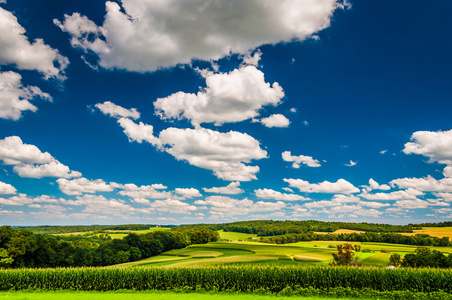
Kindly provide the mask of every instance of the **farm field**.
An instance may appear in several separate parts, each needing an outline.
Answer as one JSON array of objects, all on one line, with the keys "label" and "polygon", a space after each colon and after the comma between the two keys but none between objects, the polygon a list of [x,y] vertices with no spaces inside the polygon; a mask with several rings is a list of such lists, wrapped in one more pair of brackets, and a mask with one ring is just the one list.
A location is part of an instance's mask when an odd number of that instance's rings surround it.
[{"label": "farm field", "polygon": [[401,233],[401,234],[410,236],[418,234],[427,234],[431,236],[442,238],[443,237],[448,237],[452,240],[452,227],[425,227],[425,228],[418,230],[412,230],[415,232],[411,233]]},{"label": "farm field", "polygon": [[[117,292],[85,292],[63,291],[56,292],[0,292],[0,300],[23,300],[27,299],[44,300],[56,300],[63,299],[74,300],[78,299],[91,300],[139,300],[143,299],[166,300],[178,300],[182,298],[189,300],[268,300],[275,299],[275,296],[239,294],[213,294],[185,293],[183,294],[171,292],[127,292],[123,291]],[[298,299],[307,300],[330,300],[328,299],[344,300],[350,298],[306,297],[297,297]],[[277,299],[286,300],[294,299],[292,297],[277,297]],[[353,299],[360,300],[358,297]]]},{"label": "farm field", "polygon": [[[183,249],[173,250],[169,251],[157,256],[134,262],[117,265],[115,266],[157,266],[180,267],[227,265],[269,265],[273,266],[282,265],[328,265],[332,260],[332,254],[337,252],[336,247],[337,244],[343,244],[346,242],[328,241],[324,241],[320,242],[316,241],[281,245],[277,245],[254,242],[218,242],[201,245],[193,245]],[[360,262],[365,266],[385,267],[389,265],[389,258],[393,252],[402,255],[415,251],[416,247],[414,246],[379,243],[365,243],[353,242],[350,244],[361,245],[362,249],[368,249],[372,252],[357,252],[356,254]],[[452,248],[436,248],[443,252],[452,253]]]},{"label": "farm field", "polygon": [[257,238],[257,234],[238,233],[236,232],[224,232],[223,230],[219,230],[218,232],[220,235],[220,239],[232,241],[246,240],[250,239]]}]

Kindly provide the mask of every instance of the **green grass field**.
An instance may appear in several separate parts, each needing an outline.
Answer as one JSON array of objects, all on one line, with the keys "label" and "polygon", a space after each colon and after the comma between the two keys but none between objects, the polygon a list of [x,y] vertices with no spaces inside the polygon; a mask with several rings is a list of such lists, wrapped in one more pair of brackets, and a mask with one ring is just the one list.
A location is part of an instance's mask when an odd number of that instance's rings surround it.
[{"label": "green grass field", "polygon": [[[295,297],[287,297],[260,295],[238,294],[215,294],[205,293],[207,294],[191,293],[157,292],[132,292],[128,291],[110,292],[84,292],[62,291],[55,292],[0,292],[0,300],[58,300],[62,299],[69,300],[76,300],[80,299],[89,300],[140,300],[144,299],[163,300],[178,300],[182,298],[186,300],[270,300],[274,299],[287,300],[293,300]],[[330,299],[343,300],[350,298],[337,298],[315,297],[299,297],[298,295],[297,299],[308,300],[326,300]],[[353,298],[356,300],[361,300],[357,298]]]},{"label": "green grass field", "polygon": [[[336,247],[337,244],[343,244],[346,242],[321,241],[323,242],[304,242],[291,244],[279,245],[268,244],[256,242],[219,242],[200,245],[193,245],[183,249],[173,250],[169,251],[157,256],[135,262],[118,265],[119,266],[144,266],[151,267],[156,266],[181,267],[223,265],[224,264],[235,265],[328,265],[332,260],[332,254],[337,252]],[[363,266],[376,267],[385,267],[389,266],[389,259],[392,253],[397,253],[404,255],[413,251],[417,248],[414,246],[379,243],[357,243],[351,243],[361,245],[362,249],[368,249],[372,252],[357,252],[356,255]],[[449,252],[452,250],[449,246],[442,248],[436,248],[443,252]]]},{"label": "green grass field", "polygon": [[233,241],[245,241],[249,239],[253,239],[253,238],[257,239],[257,234],[238,233],[236,232],[224,232],[223,230],[219,230],[220,238],[220,239],[224,240]]}]

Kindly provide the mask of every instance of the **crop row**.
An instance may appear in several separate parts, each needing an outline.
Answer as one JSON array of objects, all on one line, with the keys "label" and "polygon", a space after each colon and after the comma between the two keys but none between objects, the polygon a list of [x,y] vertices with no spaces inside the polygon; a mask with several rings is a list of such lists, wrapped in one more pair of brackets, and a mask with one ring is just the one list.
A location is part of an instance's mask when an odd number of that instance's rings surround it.
[{"label": "crop row", "polygon": [[391,270],[371,268],[312,267],[218,266],[220,267],[188,268],[83,268],[73,269],[25,269],[0,271],[0,290],[42,289],[47,290],[64,289],[94,291],[102,291],[123,289],[138,290],[168,290],[185,287],[198,288],[208,291],[250,291],[264,289],[276,294],[286,288],[308,288],[324,289],[340,287],[355,289],[362,289],[369,288],[379,291],[399,291],[406,290],[422,292],[442,291],[452,293],[452,274],[450,270],[427,269],[409,269]]}]

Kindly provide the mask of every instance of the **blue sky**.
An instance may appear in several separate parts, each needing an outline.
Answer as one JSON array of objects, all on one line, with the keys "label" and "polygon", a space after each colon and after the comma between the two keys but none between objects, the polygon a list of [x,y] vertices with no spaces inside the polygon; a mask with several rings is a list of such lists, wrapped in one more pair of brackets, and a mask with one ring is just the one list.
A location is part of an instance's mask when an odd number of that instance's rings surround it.
[{"label": "blue sky", "polygon": [[284,1],[138,1],[0,1],[0,179],[0,223],[11,225],[108,224],[138,223],[161,224],[214,223],[256,219],[297,220],[309,219],[400,224],[443,221],[452,219],[452,100],[450,1]]}]

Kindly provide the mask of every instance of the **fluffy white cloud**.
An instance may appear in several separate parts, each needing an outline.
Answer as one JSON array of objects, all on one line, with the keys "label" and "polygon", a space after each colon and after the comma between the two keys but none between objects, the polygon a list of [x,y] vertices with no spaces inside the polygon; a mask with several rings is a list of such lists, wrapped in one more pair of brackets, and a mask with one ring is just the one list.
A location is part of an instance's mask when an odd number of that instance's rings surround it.
[{"label": "fluffy white cloud", "polygon": [[245,215],[251,212],[272,212],[281,210],[287,206],[284,202],[280,201],[276,202],[266,202],[262,201],[254,202],[248,199],[239,200],[224,196],[211,196],[203,200],[194,201],[196,205],[205,205],[209,206],[212,217],[217,218],[226,218],[237,215]]},{"label": "fluffy white cloud", "polygon": [[183,214],[190,213],[191,211],[195,211],[198,209],[196,206],[183,202],[179,200],[169,199],[165,200],[157,200],[154,202],[150,204],[150,207],[160,212],[165,212]]},{"label": "fluffy white cloud", "polygon": [[[230,122],[238,122],[256,117],[259,111],[263,106],[270,105],[276,106],[285,95],[280,85],[276,82],[271,85],[265,81],[264,74],[254,66],[246,66],[234,70],[229,73],[221,73],[217,74],[209,72],[203,74],[206,80],[207,87],[195,94],[178,92],[167,97],[157,99],[154,103],[157,113],[162,119],[188,119],[196,126],[202,123],[215,123],[215,125],[219,125]],[[269,124],[281,121],[285,116],[277,115],[268,121]]]},{"label": "fluffy white cloud", "polygon": [[133,198],[137,202],[145,203],[145,198],[158,199],[164,199],[169,198],[173,195],[169,192],[165,191],[158,191],[163,190],[167,188],[167,187],[160,184],[138,186],[134,184],[126,184],[122,185],[118,184],[110,184],[112,187],[122,189],[118,193],[123,196],[127,196]]},{"label": "fluffy white cloud", "polygon": [[243,64],[248,65],[258,66],[259,62],[261,58],[262,52],[259,50],[252,55],[249,53],[245,54],[244,58],[243,59]]},{"label": "fluffy white cloud", "polygon": [[443,171],[443,175],[446,177],[452,177],[452,166],[446,166]]},{"label": "fluffy white cloud", "polygon": [[202,196],[199,191],[199,190],[192,188],[176,188],[175,191],[175,193],[182,196],[186,198],[200,197]]},{"label": "fluffy white cloud", "polygon": [[117,68],[141,72],[152,71],[177,65],[190,63],[192,59],[209,60],[216,60],[231,53],[245,53],[263,44],[275,44],[282,41],[303,40],[330,25],[330,19],[336,9],[344,7],[333,0],[284,0],[276,2],[272,0],[255,1],[213,2],[204,0],[178,1],[159,1],[122,0],[121,6],[115,2],[106,1],[106,13],[103,25],[98,26],[86,17],[79,14],[65,15],[63,22],[54,19],[55,24],[71,35],[71,45],[82,49],[87,53],[93,53],[99,57],[99,66],[109,69]]},{"label": "fluffy white cloud", "polygon": [[23,143],[20,137],[16,136],[9,136],[0,141],[0,160],[2,160],[5,165],[14,165],[13,169],[18,175],[22,177],[37,178],[48,177],[67,178],[80,177],[82,174],[76,171],[71,171],[69,167],[60,163],[59,161],[54,158],[47,152],[43,153],[39,148],[34,145],[26,144]]},{"label": "fluffy white cloud", "polygon": [[103,103],[99,103],[95,105],[103,114],[116,118],[127,118],[129,117],[135,120],[140,118],[140,114],[137,110],[136,108],[126,109],[113,103],[110,101],[106,101]]},{"label": "fluffy white cloud", "polygon": [[390,190],[390,186],[385,184],[381,185],[377,182],[371,178],[369,180],[369,186],[360,186],[363,187],[365,191],[369,192],[373,190]]},{"label": "fluffy white cloud", "polygon": [[414,132],[411,138],[412,142],[406,143],[403,152],[406,154],[419,154],[430,158],[429,162],[437,162],[449,165],[452,165],[452,130],[447,131],[441,131],[437,132],[423,131]]},{"label": "fluffy white cloud", "polygon": [[22,177],[35,178],[52,177],[63,178],[67,178],[67,179],[76,177],[80,177],[83,175],[77,171],[71,171],[69,167],[60,163],[59,161],[53,160],[52,162],[45,164],[40,165],[24,164],[15,165],[14,170],[18,175]]},{"label": "fluffy white cloud", "polygon": [[392,180],[389,184],[394,187],[396,186],[401,189],[413,188],[425,192],[452,192],[452,178],[446,178],[439,180],[437,180],[430,175],[424,178],[403,178]]},{"label": "fluffy white cloud", "polygon": [[62,199],[57,199],[47,195],[37,196],[39,197],[30,197],[25,194],[20,193],[17,195],[13,196],[9,198],[0,198],[0,204],[5,205],[19,206],[26,205],[30,205],[38,203],[51,203],[55,204],[60,203],[66,203],[66,200]]},{"label": "fluffy white cloud", "polygon": [[27,111],[35,112],[38,108],[30,102],[30,101],[36,98],[40,98],[48,101],[52,101],[52,97],[48,94],[43,92],[36,86],[28,86],[24,87],[21,82],[21,74],[10,71],[8,72],[0,72],[0,118],[15,120],[19,120],[22,116],[22,112]]},{"label": "fluffy white cloud", "polygon": [[15,165],[23,163],[40,164],[44,164],[52,162],[54,159],[48,152],[42,153],[36,145],[24,144],[19,136],[11,136],[10,137],[6,137],[2,140],[0,140],[0,158],[4,164],[9,165]]},{"label": "fluffy white cloud", "polygon": [[106,183],[101,179],[93,180],[89,180],[83,177],[78,179],[69,180],[61,178],[57,180],[58,185],[60,190],[64,193],[68,195],[82,195],[82,193],[87,193],[106,192],[113,191],[112,185]]},{"label": "fluffy white cloud", "polygon": [[369,194],[365,192],[359,195],[359,196],[368,200],[397,200],[416,199],[418,195],[419,196],[425,195],[424,194],[424,193],[420,191],[413,188],[409,188],[406,190],[400,191],[396,191],[389,193],[381,193]]},{"label": "fluffy white cloud", "polygon": [[276,191],[271,189],[265,189],[258,189],[254,191],[255,195],[259,198],[265,199],[269,199],[287,201],[302,201],[311,200],[308,198],[306,198],[300,195],[292,194],[287,194]]},{"label": "fluffy white cloud", "polygon": [[319,167],[321,166],[318,160],[311,158],[313,157],[301,155],[297,156],[293,156],[291,155],[291,151],[286,151],[282,153],[282,159],[287,162],[293,162],[292,167],[297,169],[300,168],[300,164],[303,164],[310,167]]},{"label": "fluffy white cloud", "polygon": [[122,218],[128,215],[134,214],[144,211],[135,208],[127,204],[120,200],[116,199],[108,199],[101,195],[88,195],[86,194],[82,196],[77,196],[77,200],[74,201],[74,205],[85,206],[82,213],[92,214],[96,214],[96,217],[104,215],[105,216]]},{"label": "fluffy white cloud", "polygon": [[135,141],[141,143],[144,141],[149,143],[155,146],[160,146],[160,142],[159,142],[158,138],[153,135],[153,126],[145,124],[141,122],[138,124],[128,118],[120,118],[117,123],[123,128],[125,133],[130,141]]},{"label": "fluffy white cloud", "polygon": [[60,79],[65,79],[63,73],[69,62],[67,58],[59,54],[58,50],[52,48],[44,43],[43,39],[37,39],[31,44],[25,34],[26,31],[18,22],[17,18],[10,12],[0,7],[0,32],[3,32],[0,36],[0,65],[13,65],[19,69],[26,70],[36,70],[43,74],[47,78],[53,77]]},{"label": "fluffy white cloud", "polygon": [[141,122],[138,124],[128,118],[120,118],[118,121],[119,125],[123,128],[130,141],[136,141],[140,143],[145,141],[170,154],[178,160],[184,160],[193,165],[202,168],[212,170],[217,177],[224,180],[233,181],[248,181],[257,179],[255,174],[259,171],[259,167],[246,165],[252,161],[267,157],[267,152],[260,148],[260,142],[247,134],[234,131],[223,133],[199,127],[195,129],[187,129],[169,128],[160,132],[159,137],[154,136],[153,131],[153,126],[145,124]]},{"label": "fluffy white cloud", "polygon": [[240,194],[244,192],[244,190],[240,188],[239,189],[240,183],[239,181],[235,181],[237,182],[232,182],[225,187],[219,187],[207,188],[203,188],[204,191],[209,193],[226,194]]},{"label": "fluffy white cloud", "polygon": [[255,120],[252,121],[261,123],[264,125],[269,128],[276,127],[282,128],[287,127],[289,126],[290,122],[284,115],[280,114],[274,114],[266,118],[263,118],[259,120],[253,119]]},{"label": "fluffy white cloud", "polygon": [[10,184],[5,183],[0,181],[0,195],[16,194],[17,191],[15,187]]},{"label": "fluffy white cloud", "polygon": [[418,199],[413,199],[415,200],[400,200],[395,202],[394,206],[407,209],[415,209],[426,208],[432,205],[431,204],[431,203],[427,201]]},{"label": "fluffy white cloud", "polygon": [[208,129],[201,128],[193,129],[187,129],[169,128],[160,132],[159,139],[163,145],[167,145],[164,150],[179,160],[185,160],[195,166],[206,169],[212,170],[217,177],[224,180],[237,181],[249,181],[257,178],[255,175],[259,170],[259,166],[249,166],[244,164],[256,160],[267,157],[267,152],[260,148],[259,141],[246,134],[233,131],[222,133]]},{"label": "fluffy white cloud", "polygon": [[301,192],[314,193],[320,193],[347,194],[356,193],[360,190],[347,181],[343,179],[339,179],[338,181],[334,183],[326,181],[316,184],[312,184],[306,181],[299,179],[282,179],[289,184],[289,186],[299,189]]}]

